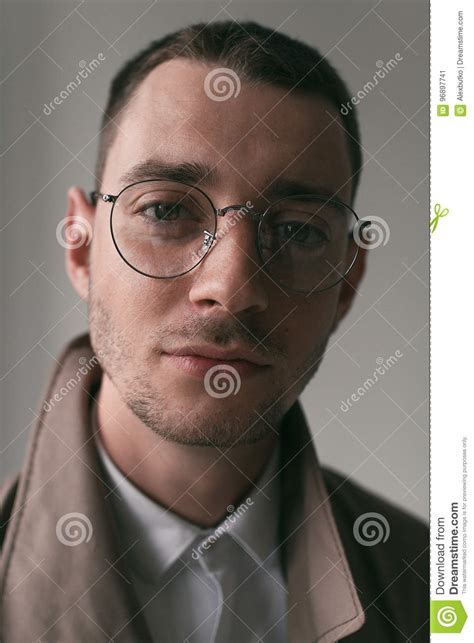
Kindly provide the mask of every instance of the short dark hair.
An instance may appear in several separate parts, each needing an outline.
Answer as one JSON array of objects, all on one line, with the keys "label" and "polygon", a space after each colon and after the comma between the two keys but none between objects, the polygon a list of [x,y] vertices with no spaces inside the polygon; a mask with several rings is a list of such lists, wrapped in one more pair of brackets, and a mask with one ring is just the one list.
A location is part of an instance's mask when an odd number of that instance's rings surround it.
[{"label": "short dark hair", "polygon": [[[350,95],[343,80],[327,60],[317,49],[277,31],[273,31],[254,22],[223,21],[223,22],[193,24],[152,42],[124,65],[113,79],[102,122],[96,176],[101,180],[108,151],[115,134],[113,121],[128,102],[140,84],[155,67],[174,58],[182,58],[205,62],[232,69],[244,81],[259,84],[270,84],[302,93],[313,93],[324,97],[340,111],[340,106],[350,102]],[[347,134],[347,139],[353,174],[352,181],[352,198],[356,191],[362,166],[359,125],[355,110],[351,109],[347,115],[339,114]]]}]

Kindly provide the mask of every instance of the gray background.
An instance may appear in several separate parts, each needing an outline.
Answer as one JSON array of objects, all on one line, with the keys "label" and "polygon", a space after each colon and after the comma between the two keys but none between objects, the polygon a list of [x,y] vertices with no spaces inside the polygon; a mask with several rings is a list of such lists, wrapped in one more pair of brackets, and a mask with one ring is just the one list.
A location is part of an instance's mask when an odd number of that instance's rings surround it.
[{"label": "gray background", "polygon": [[[254,19],[313,44],[326,54],[355,92],[373,77],[377,61],[389,61],[398,51],[404,59],[359,105],[365,166],[355,208],[361,216],[381,216],[389,226],[389,242],[370,251],[368,271],[352,311],[331,341],[323,365],[302,398],[314,434],[320,459],[416,514],[427,517],[429,492],[428,407],[428,308],[429,88],[429,4],[424,2],[319,2],[231,1],[221,2],[92,2],[46,1],[2,3],[1,111],[2,132],[1,315],[2,350],[0,363],[2,406],[0,449],[1,478],[19,468],[45,383],[63,343],[87,327],[86,308],[73,291],[64,270],[64,251],[56,239],[56,226],[64,217],[67,188],[75,183],[91,190],[99,124],[110,78],[126,59],[153,39],[195,21]],[[88,62],[102,52],[106,60],[48,117],[41,110],[78,74],[80,60]],[[339,406],[371,376],[380,357],[386,359],[398,349],[404,356],[345,414]]]}]

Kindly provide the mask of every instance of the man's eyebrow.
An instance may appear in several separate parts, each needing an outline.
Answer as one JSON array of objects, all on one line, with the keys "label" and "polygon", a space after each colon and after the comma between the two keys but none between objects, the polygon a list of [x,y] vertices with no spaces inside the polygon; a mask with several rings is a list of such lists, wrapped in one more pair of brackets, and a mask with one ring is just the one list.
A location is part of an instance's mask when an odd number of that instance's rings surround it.
[{"label": "man's eyebrow", "polygon": [[199,162],[186,162],[178,163],[166,162],[155,159],[151,159],[137,164],[121,176],[120,181],[124,186],[143,180],[156,179],[166,179],[195,185],[200,184],[208,185],[214,183],[215,179],[215,173],[211,167]]},{"label": "man's eyebrow", "polygon": [[289,196],[302,195],[316,195],[323,196],[327,198],[337,196],[337,189],[331,189],[330,185],[302,181],[282,178],[277,178],[276,180],[267,182],[269,186],[265,191],[266,197],[271,200],[275,200]]},{"label": "man's eyebrow", "polygon": [[[217,184],[217,178],[215,169],[199,161],[173,163],[156,159],[149,159],[134,166],[120,177],[120,181],[124,187],[136,182],[153,179],[166,179],[204,187]],[[268,188],[264,190],[266,198],[271,201],[290,196],[311,194],[323,196],[327,198],[336,196],[338,189],[333,189],[328,185],[278,177],[277,179],[265,181]]]}]

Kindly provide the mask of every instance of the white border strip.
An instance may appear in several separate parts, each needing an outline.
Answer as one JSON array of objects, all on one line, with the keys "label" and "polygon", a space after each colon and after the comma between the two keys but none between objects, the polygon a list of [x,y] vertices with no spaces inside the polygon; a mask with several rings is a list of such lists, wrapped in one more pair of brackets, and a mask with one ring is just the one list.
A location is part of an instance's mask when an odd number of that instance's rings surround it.
[{"label": "white border strip", "polygon": [[[458,3],[447,0],[431,0],[431,190],[430,221],[438,217],[431,235],[431,557],[432,640],[440,637],[435,629],[443,632],[443,641],[474,641],[474,421],[470,404],[474,396],[474,380],[471,365],[474,361],[474,289],[470,282],[474,267],[474,239],[472,223],[474,216],[472,193],[474,186],[474,163],[472,152],[474,137],[473,67],[474,7],[472,0],[463,0]],[[451,633],[462,620],[462,608],[449,602],[461,600],[468,617],[460,634]],[[460,105],[466,105],[466,116],[459,115]],[[443,114],[449,106],[449,115],[438,115],[439,104]],[[467,476],[463,476],[463,459],[465,455]]]}]

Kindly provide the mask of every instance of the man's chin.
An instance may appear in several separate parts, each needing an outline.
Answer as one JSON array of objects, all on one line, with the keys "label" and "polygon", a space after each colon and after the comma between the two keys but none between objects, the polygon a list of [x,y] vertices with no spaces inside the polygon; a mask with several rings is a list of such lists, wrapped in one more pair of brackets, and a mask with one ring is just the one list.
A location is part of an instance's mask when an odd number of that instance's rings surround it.
[{"label": "man's chin", "polygon": [[281,400],[272,403],[267,394],[265,401],[256,397],[256,390],[248,393],[241,389],[238,393],[214,398],[195,384],[195,388],[175,386],[153,393],[148,389],[147,393],[135,396],[128,395],[126,401],[129,408],[151,431],[164,438],[182,444],[226,448],[240,444],[251,444],[278,433],[278,428],[285,411]]},{"label": "man's chin", "polygon": [[240,446],[255,444],[269,437],[269,432],[261,429],[250,429],[241,433],[237,433],[234,431],[225,431],[220,427],[216,427],[215,430],[210,430],[209,427],[203,427],[202,430],[196,431],[192,430],[188,431],[184,431],[181,429],[171,432],[160,433],[161,437],[174,443],[188,446],[203,447],[208,447],[217,449],[226,450]]},{"label": "man's chin", "polygon": [[172,413],[163,413],[158,421],[152,415],[142,413],[140,418],[148,428],[161,437],[165,439],[182,445],[211,447],[225,449],[245,444],[253,444],[264,439],[273,433],[273,429],[270,424],[263,422],[258,416],[253,417],[238,418],[227,413],[216,413],[211,416],[204,416],[195,412],[189,415]]}]

